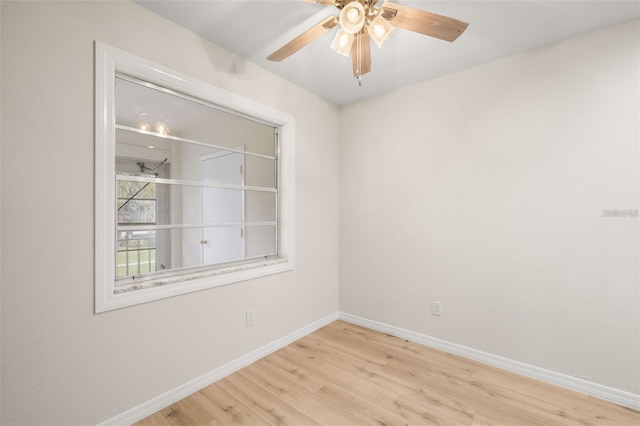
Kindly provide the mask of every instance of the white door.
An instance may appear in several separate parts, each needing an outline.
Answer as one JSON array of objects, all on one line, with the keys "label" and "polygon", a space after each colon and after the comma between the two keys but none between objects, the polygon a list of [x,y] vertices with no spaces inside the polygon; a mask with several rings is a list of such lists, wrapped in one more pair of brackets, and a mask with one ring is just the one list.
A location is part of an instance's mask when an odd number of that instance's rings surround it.
[{"label": "white door", "polygon": [[[203,227],[201,244],[203,265],[241,259],[245,256],[244,231],[242,224],[244,220],[244,195],[242,190],[214,188],[202,188],[202,218],[203,224],[237,224],[233,226]],[[201,174],[203,183],[211,183],[243,185],[244,181],[244,154],[222,151],[201,158]],[[233,149],[243,150],[245,146],[240,146]]]}]

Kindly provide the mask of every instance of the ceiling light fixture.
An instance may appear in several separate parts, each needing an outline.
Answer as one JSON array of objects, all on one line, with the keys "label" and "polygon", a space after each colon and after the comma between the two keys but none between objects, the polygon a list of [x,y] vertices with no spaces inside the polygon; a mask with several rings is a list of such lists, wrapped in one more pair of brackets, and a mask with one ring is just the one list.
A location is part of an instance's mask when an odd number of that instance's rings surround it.
[{"label": "ceiling light fixture", "polygon": [[157,124],[156,122],[155,128],[156,132],[163,135],[168,135],[170,131],[170,130],[166,124],[162,122],[158,122]]},{"label": "ceiling light fixture", "polygon": [[[152,126],[142,117],[146,117],[148,114],[145,112],[143,112],[138,114],[143,119],[137,124],[137,128],[141,130],[149,132],[152,131]],[[154,128],[155,132],[164,135],[168,135],[170,132],[170,130],[166,123],[160,121],[155,124]]]},{"label": "ceiling light fixture", "polygon": [[344,6],[339,16],[339,23],[343,31],[344,31],[350,34],[355,34],[361,30],[365,24],[365,9],[363,5],[356,0],[354,0]]},{"label": "ceiling light fixture", "polygon": [[370,21],[368,33],[370,37],[376,44],[380,48],[390,38],[393,33],[395,29],[386,19],[380,15],[378,15]]},{"label": "ceiling light fixture", "polygon": [[340,10],[339,16],[329,16],[293,39],[267,57],[268,60],[280,62],[332,29],[339,25],[340,27],[331,45],[331,49],[344,56],[351,56],[354,76],[360,84],[361,76],[371,71],[371,58],[369,37],[380,48],[389,40],[396,27],[450,42],[454,41],[466,30],[468,23],[444,16],[385,0],[379,7],[375,7],[382,0],[305,0],[327,6],[334,6]]},{"label": "ceiling light fixture", "polygon": [[330,47],[336,52],[346,57],[348,57],[351,51],[353,43],[355,39],[353,35],[348,33],[341,29],[337,33]]},{"label": "ceiling light fixture", "polygon": [[[362,46],[363,38],[370,37],[379,48],[389,39],[394,30],[393,26],[382,16],[382,9],[373,6],[377,1],[363,0],[348,0],[343,4],[338,20],[340,27],[330,47],[336,52],[346,57],[353,56],[354,70],[354,75],[361,86],[361,74],[368,72],[371,66],[366,64],[370,59],[365,59],[364,64],[366,68],[363,73],[363,53]],[[354,43],[357,38],[358,48],[354,47]],[[366,49],[365,55],[368,55],[368,49]]]}]

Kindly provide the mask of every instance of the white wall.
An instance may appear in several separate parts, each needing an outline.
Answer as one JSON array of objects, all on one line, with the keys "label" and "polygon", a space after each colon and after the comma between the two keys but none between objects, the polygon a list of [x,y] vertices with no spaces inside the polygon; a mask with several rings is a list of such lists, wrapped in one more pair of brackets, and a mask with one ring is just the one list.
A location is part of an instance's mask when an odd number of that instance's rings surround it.
[{"label": "white wall", "polygon": [[[94,424],[121,413],[263,345],[337,311],[338,303],[338,109],[317,97],[257,67],[130,2],[1,2],[2,128],[2,224],[2,254],[2,424]],[[93,314],[93,276],[94,40],[100,41],[296,116],[297,191],[296,196],[296,271],[213,289],[97,315]],[[243,323],[246,309],[255,309],[256,325],[247,329]]]},{"label": "white wall", "polygon": [[[342,311],[533,365],[634,393],[640,393],[640,309],[638,217],[603,218],[603,209],[639,209],[639,24],[638,20],[404,89],[344,108],[341,114],[340,277],[340,306]],[[430,315],[431,300],[442,302],[442,317]]]}]

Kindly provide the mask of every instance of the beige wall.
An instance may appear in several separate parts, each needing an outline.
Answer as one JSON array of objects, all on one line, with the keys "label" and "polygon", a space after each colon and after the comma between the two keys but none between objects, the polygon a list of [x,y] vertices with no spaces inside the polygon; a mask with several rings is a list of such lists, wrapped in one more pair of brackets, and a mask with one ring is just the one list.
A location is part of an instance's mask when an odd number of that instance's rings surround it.
[{"label": "beige wall", "polygon": [[[337,108],[130,2],[3,2],[1,27],[2,97],[2,225],[2,261],[2,424],[93,424],[108,419],[338,310],[338,112]],[[296,116],[296,211],[296,270],[286,273],[96,315],[93,311],[93,277],[94,39]],[[256,324],[246,329],[244,314],[247,309],[255,310]]]},{"label": "beige wall", "polygon": [[[347,107],[341,113],[340,189],[340,310],[518,361],[634,393],[640,393],[640,309],[638,217],[603,218],[603,209],[639,209],[639,21],[635,21],[407,88]],[[431,301],[441,301],[442,317],[431,316]],[[360,117],[378,117],[364,123]]]}]

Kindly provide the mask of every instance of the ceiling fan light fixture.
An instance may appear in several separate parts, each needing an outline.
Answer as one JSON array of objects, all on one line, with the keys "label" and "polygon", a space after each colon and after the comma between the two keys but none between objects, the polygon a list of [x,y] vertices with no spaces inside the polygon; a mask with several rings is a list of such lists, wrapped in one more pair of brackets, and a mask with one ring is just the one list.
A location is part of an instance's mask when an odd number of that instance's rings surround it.
[{"label": "ceiling fan light fixture", "polygon": [[456,40],[466,29],[469,24],[455,19],[396,3],[392,0],[384,0],[381,6],[375,7],[381,0],[306,0],[306,1],[335,6],[340,11],[339,16],[331,15],[299,35],[266,58],[270,60],[279,62],[288,57],[329,31],[339,25],[340,27],[331,45],[331,49],[344,56],[351,56],[353,75],[358,79],[364,74],[371,72],[371,55],[369,38],[375,42],[379,48],[385,44],[397,28],[451,42]]},{"label": "ceiling fan light fixture", "polygon": [[380,48],[386,43],[396,29],[386,20],[381,16],[383,15],[379,15],[372,19],[369,25],[369,30],[368,32],[370,37],[376,44]]},{"label": "ceiling fan light fixture", "polygon": [[356,0],[354,0],[344,6],[339,16],[339,22],[342,30],[350,34],[355,34],[361,30],[365,23],[365,10],[363,5]]},{"label": "ceiling fan light fixture", "polygon": [[351,51],[352,46],[356,37],[341,29],[337,33],[330,47],[337,53],[342,55],[348,57]]}]

